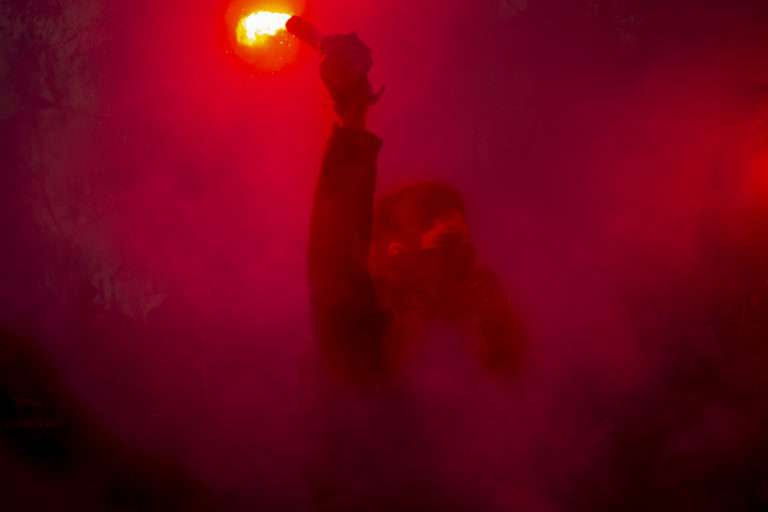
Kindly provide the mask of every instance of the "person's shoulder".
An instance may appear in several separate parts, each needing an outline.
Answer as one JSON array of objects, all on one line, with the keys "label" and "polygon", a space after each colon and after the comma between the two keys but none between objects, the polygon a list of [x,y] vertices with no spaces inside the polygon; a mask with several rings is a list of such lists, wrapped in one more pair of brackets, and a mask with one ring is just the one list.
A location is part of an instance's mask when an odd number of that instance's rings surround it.
[{"label": "person's shoulder", "polygon": [[474,272],[472,277],[470,286],[472,290],[482,295],[493,296],[504,295],[504,287],[498,274],[494,271],[486,267],[478,267]]}]

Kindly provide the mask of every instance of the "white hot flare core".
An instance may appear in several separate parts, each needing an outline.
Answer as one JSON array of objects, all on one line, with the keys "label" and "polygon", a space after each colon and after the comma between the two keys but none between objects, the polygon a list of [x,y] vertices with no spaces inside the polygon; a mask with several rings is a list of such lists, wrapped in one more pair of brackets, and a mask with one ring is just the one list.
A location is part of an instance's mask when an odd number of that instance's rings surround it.
[{"label": "white hot flare core", "polygon": [[263,11],[258,11],[250,14],[240,19],[237,28],[237,39],[239,43],[247,46],[251,46],[263,43],[270,37],[278,34],[278,32],[285,30],[285,24],[291,18],[291,14]]}]

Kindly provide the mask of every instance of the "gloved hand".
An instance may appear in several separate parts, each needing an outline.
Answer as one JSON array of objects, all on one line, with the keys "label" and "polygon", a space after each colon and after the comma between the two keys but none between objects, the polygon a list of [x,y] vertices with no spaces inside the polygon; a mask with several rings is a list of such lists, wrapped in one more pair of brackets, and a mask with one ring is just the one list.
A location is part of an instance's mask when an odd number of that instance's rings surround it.
[{"label": "gloved hand", "polygon": [[370,48],[354,33],[327,36],[323,38],[320,47],[323,57],[320,67],[320,74],[334,102],[334,108],[344,125],[362,128],[365,122],[365,117],[368,107],[377,101],[382,91],[375,94],[368,78],[368,74],[373,64]]}]

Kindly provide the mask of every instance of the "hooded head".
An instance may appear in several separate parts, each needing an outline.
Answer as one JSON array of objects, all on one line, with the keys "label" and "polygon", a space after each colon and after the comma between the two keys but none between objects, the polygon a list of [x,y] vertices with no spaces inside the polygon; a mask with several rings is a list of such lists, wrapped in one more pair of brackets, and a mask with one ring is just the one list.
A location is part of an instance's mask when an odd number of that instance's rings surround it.
[{"label": "hooded head", "polygon": [[465,217],[465,207],[461,195],[454,187],[434,181],[426,181],[403,187],[383,196],[376,204],[369,267],[380,288],[401,298],[410,297],[419,297],[428,302],[442,302],[451,297],[451,292],[467,280],[474,268],[474,251]]}]

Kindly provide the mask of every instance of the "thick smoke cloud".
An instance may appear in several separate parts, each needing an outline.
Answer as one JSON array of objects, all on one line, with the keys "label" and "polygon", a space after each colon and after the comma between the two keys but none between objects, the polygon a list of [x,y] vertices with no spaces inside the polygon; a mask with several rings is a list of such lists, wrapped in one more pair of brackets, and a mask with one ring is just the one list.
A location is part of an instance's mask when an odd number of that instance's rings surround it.
[{"label": "thick smoke cloud", "polygon": [[[463,190],[482,262],[500,274],[531,331],[529,358],[520,379],[507,385],[457,374],[462,363],[439,362],[433,383],[465,421],[459,426],[430,424],[430,441],[445,448],[439,476],[464,493],[487,499],[491,510],[756,510],[765,505],[764,408],[756,397],[764,384],[765,284],[764,153],[765,72],[760,27],[768,18],[761,3],[528,0],[376,2],[307,1],[305,14],[327,32],[356,31],[374,50],[373,82],[387,87],[369,125],[385,141],[380,163],[380,190],[423,177],[444,180]],[[6,284],[0,314],[4,329],[23,333],[41,346],[71,392],[127,445],[179,462],[230,505],[301,509],[308,504],[306,468],[314,449],[314,349],[308,325],[305,250],[312,189],[333,116],[316,71],[317,56],[304,47],[295,62],[279,72],[259,72],[242,63],[227,47],[222,2],[106,2],[83,0],[69,3],[3,4],[0,121],[9,163],[3,181]]]}]

